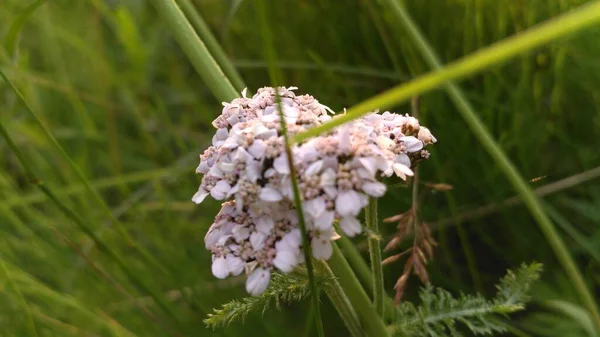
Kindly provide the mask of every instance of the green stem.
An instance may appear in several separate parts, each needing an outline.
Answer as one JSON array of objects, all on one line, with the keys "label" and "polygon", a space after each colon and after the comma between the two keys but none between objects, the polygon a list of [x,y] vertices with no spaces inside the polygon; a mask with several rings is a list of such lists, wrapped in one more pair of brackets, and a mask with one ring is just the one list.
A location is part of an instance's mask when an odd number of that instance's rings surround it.
[{"label": "green stem", "polygon": [[322,269],[326,271],[326,276],[332,279],[332,284],[324,289],[329,298],[341,317],[352,336],[357,337],[365,336],[357,315],[348,298],[344,292],[338,280],[329,266],[325,262],[321,261],[322,265]]},{"label": "green stem", "polygon": [[369,251],[371,267],[371,275],[373,282],[373,302],[376,310],[380,317],[384,317],[384,307],[383,303],[384,295],[384,284],[382,266],[380,242],[378,225],[377,204],[377,199],[370,197],[368,206],[366,208],[366,226],[369,232],[368,237]]},{"label": "green stem", "polygon": [[189,22],[179,7],[174,0],[149,0],[153,4],[156,10],[170,28],[176,39],[198,73],[202,78],[205,84],[209,88],[216,98],[222,101],[230,101],[240,96],[230,81],[225,75],[209,51],[204,43],[198,36]]},{"label": "green stem", "polygon": [[320,126],[311,129],[295,136],[293,142],[300,142],[308,138],[319,135],[347,122],[375,110],[384,111],[415,96],[439,87],[451,80],[459,79],[483,70],[551,41],[566,35],[590,26],[600,21],[600,1],[595,1],[589,4],[583,5],[567,13],[482,49],[470,55],[449,64],[444,68],[419,77],[407,83],[395,87],[358,104],[347,110],[347,112]]},{"label": "green stem", "polygon": [[336,277],[349,300],[356,312],[367,336],[378,337],[383,337],[390,336],[383,321],[375,309],[373,304],[346,260],[335,243],[333,246],[333,253],[331,257],[328,261],[329,266]]},{"label": "green stem", "polygon": [[[506,176],[513,187],[519,194],[552,248],[583,303],[592,314],[596,327],[600,332],[600,313],[593,296],[565,244],[551,221],[543,210],[541,204],[530,187],[520,174],[480,120],[459,87],[450,81],[445,88],[468,126]],[[562,16],[562,20],[554,19],[553,23],[560,23],[560,25],[545,24],[526,33],[521,34],[521,41],[530,41],[530,44],[520,43],[523,49],[537,41],[545,41],[583,26],[581,22],[588,20],[590,24],[600,18],[600,2],[598,1],[587,7],[583,8]],[[438,70],[442,69],[441,62],[405,9],[397,1],[387,0],[401,23],[403,23],[427,62],[432,68]],[[541,36],[535,40],[534,33]],[[575,18],[582,21],[574,23]],[[480,56],[485,53],[479,52]],[[496,44],[496,48],[501,44]]]},{"label": "green stem", "polygon": [[196,9],[194,5],[188,0],[177,0],[183,12],[187,16],[208,50],[222,70],[225,75],[231,82],[237,91],[242,91],[246,86],[243,80],[236,69],[230,61],[223,49],[213,34],[201,15]]}]

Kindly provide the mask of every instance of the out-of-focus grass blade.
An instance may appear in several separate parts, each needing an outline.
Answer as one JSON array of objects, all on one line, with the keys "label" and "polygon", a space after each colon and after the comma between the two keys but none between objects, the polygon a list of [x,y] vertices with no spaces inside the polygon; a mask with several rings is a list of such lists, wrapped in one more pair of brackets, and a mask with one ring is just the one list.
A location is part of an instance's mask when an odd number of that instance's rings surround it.
[{"label": "out-of-focus grass blade", "polygon": [[35,11],[39,7],[47,1],[45,0],[37,0],[28,6],[16,19],[10,27],[6,35],[5,40],[5,44],[4,46],[7,52],[11,57],[15,55],[17,49],[18,39],[19,34],[22,28],[28,19]]},{"label": "out-of-focus grass blade", "polygon": [[138,245],[121,224],[114,216],[111,211],[96,190],[92,187],[90,183],[83,173],[56,139],[34,111],[29,105],[25,98],[10,79],[0,70],[0,75],[11,88],[17,96],[23,105],[33,118],[53,146],[67,162],[71,168],[76,174],[88,191],[115,225],[118,231],[139,254],[148,262],[157,267],[166,274],[168,274],[167,269],[147,251],[142,246]]},{"label": "out-of-focus grass blade", "polygon": [[564,314],[572,319],[576,322],[588,333],[589,337],[594,337],[598,336],[597,332],[596,332],[592,318],[588,312],[583,308],[579,306],[569,302],[561,300],[551,300],[541,303],[545,306],[557,312]]},{"label": "out-of-focus grass blade", "polygon": [[294,141],[299,142],[328,131],[349,121],[360,117],[367,113],[378,109],[385,110],[395,105],[406,101],[411,98],[439,87],[449,81],[463,78],[505,61],[539,46],[590,26],[600,21],[600,1],[595,1],[589,4],[583,5],[571,11],[521,33],[503,40],[463,58],[449,64],[442,69],[428,73],[409,82],[395,87],[362,102],[348,109],[346,113],[325,124],[296,135]]},{"label": "out-of-focus grass blade", "polygon": [[38,335],[34,319],[33,319],[30,308],[22,294],[18,286],[13,282],[9,272],[6,268],[4,262],[0,259],[0,266],[3,272],[3,273],[7,280],[9,285],[12,287],[23,307],[24,312],[25,312],[28,323],[28,329],[31,336],[38,336]]}]

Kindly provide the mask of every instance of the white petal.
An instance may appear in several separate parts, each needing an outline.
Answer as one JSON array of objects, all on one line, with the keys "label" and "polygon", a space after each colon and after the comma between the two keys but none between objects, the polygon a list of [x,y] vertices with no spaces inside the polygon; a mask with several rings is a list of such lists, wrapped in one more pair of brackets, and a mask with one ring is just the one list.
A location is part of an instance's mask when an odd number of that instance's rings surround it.
[{"label": "white petal", "polygon": [[208,163],[206,160],[200,162],[198,167],[197,167],[195,172],[198,173],[202,174],[206,174],[210,169],[209,165],[208,167]]},{"label": "white petal", "polygon": [[404,165],[408,167],[411,167],[411,163],[410,159],[407,154],[401,153],[396,156],[396,163],[398,163]]},{"label": "white petal", "polygon": [[340,226],[344,233],[349,236],[352,237],[361,232],[362,232],[362,229],[360,221],[354,217],[343,217],[340,221]]},{"label": "white petal", "polygon": [[340,153],[346,154],[350,152],[351,148],[350,127],[347,125],[343,125],[345,126],[342,126],[339,132],[339,149]]},{"label": "white petal", "polygon": [[363,157],[358,159],[359,161],[366,170],[373,176],[376,174],[377,168],[377,163],[375,158],[371,157]]},{"label": "white petal", "polygon": [[232,126],[235,125],[240,122],[238,115],[234,114],[232,114],[226,119],[228,123]]},{"label": "white petal", "polygon": [[223,235],[223,231],[221,229],[217,228],[212,228],[212,225],[211,227],[205,236],[204,239],[206,249],[209,250],[215,245],[216,245],[219,240]]},{"label": "white petal", "polygon": [[336,199],[336,210],[340,216],[355,216],[359,214],[361,210],[361,201],[359,195],[355,190],[350,190],[340,191]]},{"label": "white petal", "polygon": [[225,173],[230,173],[234,171],[235,167],[236,166],[232,163],[228,162],[218,162],[217,165],[220,170]]},{"label": "white petal", "polygon": [[375,197],[380,197],[384,195],[386,191],[386,185],[380,182],[364,182],[362,186],[362,190],[367,194],[370,196]]},{"label": "white petal", "polygon": [[332,256],[333,248],[331,242],[324,234],[319,235],[321,236],[315,237],[311,240],[312,252],[314,258],[319,259],[323,259],[327,260]]},{"label": "white petal", "polygon": [[274,220],[270,217],[266,216],[261,216],[255,220],[255,224],[257,231],[258,231],[266,235],[270,234],[270,232],[274,229],[275,225],[275,224]]},{"label": "white petal", "polygon": [[252,246],[252,248],[256,251],[261,249],[264,247],[267,236],[264,234],[260,232],[253,232],[250,236],[250,242]]},{"label": "white petal", "polygon": [[203,189],[199,189],[194,195],[192,198],[192,201],[197,204],[198,204],[202,203],[204,199],[208,196],[209,193]]},{"label": "white petal", "polygon": [[319,160],[309,165],[305,171],[305,176],[309,177],[320,172],[320,171],[323,166],[323,160]]},{"label": "white petal", "polygon": [[396,164],[393,165],[393,169],[396,175],[403,179],[404,181],[406,178],[406,176],[413,176],[414,173],[413,173],[411,169],[406,166],[405,165],[396,163]]},{"label": "white petal", "polygon": [[224,279],[225,278],[229,275],[229,271],[228,266],[224,257],[219,257],[213,260],[212,264],[211,269],[214,276],[220,279]]},{"label": "white petal", "polygon": [[384,150],[389,150],[393,149],[396,145],[395,142],[388,137],[384,136],[378,136],[376,140],[377,143],[380,148]]},{"label": "white petal", "polygon": [[323,212],[319,217],[315,218],[314,222],[314,226],[319,229],[322,230],[328,230],[332,228],[332,226],[334,219],[334,212],[332,211],[326,211],[328,212]]},{"label": "white petal", "polygon": [[221,178],[223,177],[223,173],[217,165],[215,165],[211,167],[208,173],[209,174],[212,176],[219,178]]},{"label": "white petal", "polygon": [[321,174],[321,178],[320,182],[321,186],[325,187],[328,186],[334,186],[336,182],[336,177],[337,175],[334,169],[330,168],[328,168]]},{"label": "white petal", "polygon": [[225,260],[226,260],[229,272],[230,273],[234,276],[240,275],[243,271],[245,266],[245,264],[241,258],[237,257],[232,254],[228,254]]},{"label": "white petal", "polygon": [[270,270],[262,268],[256,268],[250,275],[246,281],[246,288],[247,292],[254,296],[257,296],[263,293],[266,289],[269,283],[270,279]]},{"label": "white petal", "polygon": [[322,197],[318,197],[304,202],[303,204],[303,208],[305,212],[311,216],[312,218],[316,218],[320,216],[324,211],[326,207],[326,203],[324,198]]},{"label": "white petal", "polygon": [[246,165],[245,172],[246,170],[246,175],[249,181],[253,183],[256,183],[262,172],[261,171],[261,167],[259,163],[255,161],[254,163],[249,163],[251,164]]},{"label": "white petal", "polygon": [[259,198],[264,201],[268,201],[273,202],[279,201],[283,198],[282,197],[281,193],[275,189],[270,187],[265,187],[260,190],[259,194]]},{"label": "white petal", "polygon": [[322,188],[330,199],[334,199],[336,198],[338,194],[338,190],[336,187],[332,186],[329,186]]},{"label": "white petal", "polygon": [[213,198],[217,200],[223,200],[227,195],[231,187],[226,181],[222,180],[221,180],[212,188],[210,193]]},{"label": "white petal", "polygon": [[273,166],[276,171],[282,174],[288,174],[290,173],[290,169],[288,164],[287,155],[286,157],[285,153],[274,159]]},{"label": "white petal", "polygon": [[261,140],[257,140],[259,139],[253,141],[252,145],[248,148],[248,152],[256,159],[260,159],[263,158],[267,147],[265,143]]},{"label": "white petal", "polygon": [[283,272],[287,273],[291,272],[298,263],[297,259],[295,254],[289,251],[282,250],[284,251],[278,251],[273,261],[273,265]]},{"label": "white petal", "polygon": [[236,241],[240,242],[247,239],[250,235],[250,230],[248,227],[241,225],[235,225],[232,230],[232,234]]},{"label": "white petal", "polygon": [[402,137],[399,139],[403,142],[407,149],[407,152],[415,152],[421,150],[423,147],[423,142],[416,138],[412,136],[408,136],[406,137]]}]

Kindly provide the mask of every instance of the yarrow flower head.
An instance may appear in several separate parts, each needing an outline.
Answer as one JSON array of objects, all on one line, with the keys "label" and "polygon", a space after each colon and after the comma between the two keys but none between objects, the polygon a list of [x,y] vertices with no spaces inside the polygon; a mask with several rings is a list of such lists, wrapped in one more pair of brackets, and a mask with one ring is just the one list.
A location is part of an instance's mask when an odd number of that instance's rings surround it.
[{"label": "yarrow flower head", "polygon": [[[221,114],[212,124],[217,130],[210,146],[201,156],[196,172],[203,174],[202,182],[192,201],[200,204],[208,195],[217,200],[224,200],[222,208],[205,237],[206,248],[212,252],[212,272],[218,279],[244,272],[247,276],[246,289],[251,295],[258,295],[267,288],[273,269],[287,273],[303,262],[301,233],[294,206],[289,166],[276,101],[276,91],[280,97],[282,111],[289,134],[293,135],[331,120],[333,111],[309,95],[295,95],[293,87],[264,87],[249,99],[243,91],[241,97],[225,104]],[[430,154],[424,147],[437,141],[428,129],[420,126],[416,118],[387,112],[380,114],[374,112],[335,129],[328,133],[292,147],[293,164],[297,175],[302,198],[307,230],[314,258],[328,260],[332,253],[332,241],[339,237],[333,224],[338,222],[340,231],[349,236],[354,236],[362,232],[362,225],[358,217],[370,197],[378,198],[386,193],[386,185],[379,181],[382,177],[398,176],[403,179],[414,174],[410,168]]]}]

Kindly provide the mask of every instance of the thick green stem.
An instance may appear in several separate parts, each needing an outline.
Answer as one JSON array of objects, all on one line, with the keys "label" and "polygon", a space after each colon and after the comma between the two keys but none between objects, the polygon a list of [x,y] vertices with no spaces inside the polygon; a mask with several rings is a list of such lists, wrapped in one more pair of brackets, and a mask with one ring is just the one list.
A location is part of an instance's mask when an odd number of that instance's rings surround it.
[{"label": "thick green stem", "polygon": [[324,124],[294,136],[294,142],[299,142],[326,132],[349,121],[376,110],[383,111],[416,96],[444,85],[447,81],[456,80],[483,70],[551,41],[590,26],[600,21],[600,1],[594,1],[525,31],[489,46],[449,64],[444,68],[419,77],[405,84],[401,84],[393,88],[364,101],[348,109],[346,113]]},{"label": "thick green stem", "polygon": [[369,203],[366,209],[366,227],[370,233],[368,239],[371,268],[371,275],[373,282],[373,302],[376,310],[380,317],[384,317],[384,307],[383,303],[384,295],[384,284],[382,266],[379,231],[378,226],[377,203],[377,199],[371,197],[369,199]]},{"label": "thick green stem", "polygon": [[236,69],[230,61],[225,52],[213,34],[201,15],[190,1],[191,0],[177,0],[184,13],[188,18],[207,48],[210,53],[221,68],[225,75],[231,82],[237,91],[243,90],[246,86],[243,80]]},{"label": "thick green stem", "polygon": [[230,101],[240,96],[230,81],[225,75],[209,51],[204,43],[198,36],[189,22],[179,7],[174,0],[150,0],[158,13],[168,25],[183,50],[187,55],[196,70],[212,93],[221,101]]},{"label": "thick green stem", "polygon": [[326,276],[332,279],[331,283],[332,284],[325,288],[326,293],[350,332],[355,337],[360,337],[365,335],[364,333],[357,315],[350,301],[344,292],[339,282],[331,269],[325,262],[321,261],[322,269],[326,272]]},{"label": "thick green stem", "polygon": [[367,336],[378,337],[383,337],[390,336],[383,321],[375,309],[373,304],[338,247],[334,243],[333,248],[333,253],[328,263],[333,273],[337,278],[343,290],[357,314]]},{"label": "thick green stem", "polygon": [[[577,266],[556,229],[544,211],[539,201],[532,190],[503,151],[477,116],[475,112],[459,87],[451,81],[444,86],[450,97],[468,126],[499,167],[504,173],[513,187],[519,194],[552,248],[583,303],[591,313],[598,331],[600,331],[600,313],[594,298]],[[438,57],[403,6],[393,0],[387,0],[388,5],[392,8],[393,12],[406,29],[430,67],[438,71],[442,70],[442,65]],[[574,17],[575,13],[584,14],[593,14],[595,21],[600,14],[600,2],[595,2],[586,9],[590,12],[583,12],[574,11],[572,15],[567,14],[562,21],[563,25],[575,27],[578,22],[570,22]],[[560,30],[567,32],[564,27],[545,25],[537,31],[544,30],[547,36],[551,35],[550,31],[555,32]]]}]

